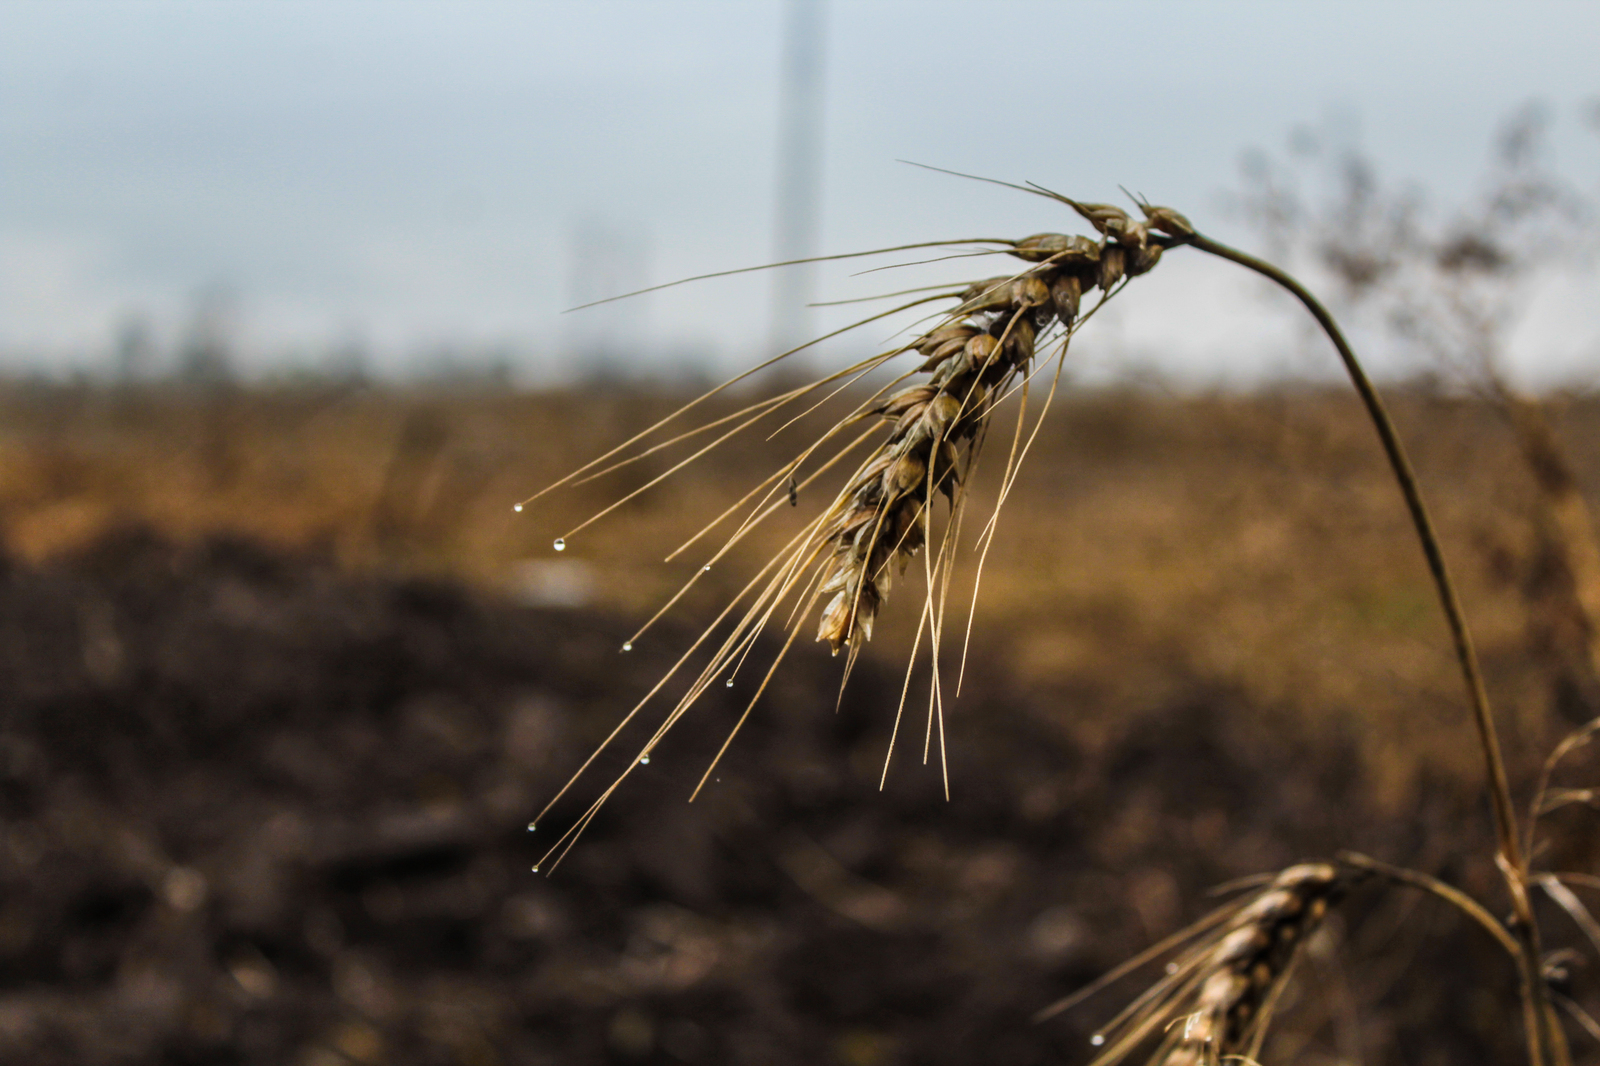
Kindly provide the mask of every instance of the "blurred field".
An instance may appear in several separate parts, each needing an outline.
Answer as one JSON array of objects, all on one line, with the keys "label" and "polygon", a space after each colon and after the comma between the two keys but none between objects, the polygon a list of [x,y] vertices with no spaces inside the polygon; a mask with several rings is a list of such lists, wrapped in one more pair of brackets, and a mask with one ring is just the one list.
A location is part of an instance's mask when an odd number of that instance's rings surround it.
[{"label": "blurred field", "polygon": [[[1028,1013],[1206,908],[1205,885],[1349,845],[1445,875],[1493,898],[1487,827],[1465,704],[1428,578],[1372,432],[1344,394],[1309,389],[1195,398],[1126,390],[1059,399],[1005,508],[976,609],[968,691],[949,711],[953,801],[909,750],[874,791],[921,589],[899,585],[838,719],[831,712],[839,664],[803,639],[729,762],[727,798],[677,807],[738,705],[717,695],[671,757],[641,777],[553,881],[530,878],[520,824],[820,498],[812,491],[714,568],[633,658],[614,650],[708,555],[660,559],[806,440],[806,428],[719,449],[552,551],[552,538],[671,465],[670,452],[513,513],[510,505],[661,417],[677,398],[622,391],[534,395],[321,389],[178,391],[10,387],[0,394],[0,526],[7,554],[7,792],[12,900],[0,914],[0,1039],[41,1061],[566,1062],[1071,1062],[1111,1000],[1040,1028]],[[1562,677],[1559,631],[1548,619],[1532,486],[1504,420],[1487,404],[1413,389],[1394,400],[1483,652],[1517,783],[1585,710]],[[1331,931],[1284,1038],[1302,1062],[1446,1062],[1516,1045],[1511,973],[1448,914],[1383,898],[1358,901],[1342,948]],[[1553,408],[1557,434],[1592,503],[1600,481],[1600,403],[1570,398]],[[144,995],[170,1018],[119,1048],[111,1018]],[[1594,836],[1575,811],[1556,856],[1593,873]],[[975,490],[979,516],[991,507],[1007,440],[994,439]],[[72,906],[100,880],[114,885],[100,926]],[[247,869],[295,884],[250,903]],[[190,901],[179,869],[212,887]],[[239,803],[225,803],[230,767],[241,774]]]},{"label": "blurred field", "polygon": [[[1453,766],[1460,710],[1456,672],[1426,574],[1372,432],[1343,392],[1300,391],[1244,397],[1175,398],[1127,391],[1059,401],[1027,462],[988,562],[974,627],[985,661],[1030,685],[1076,695],[1085,720],[1195,678],[1240,689],[1255,703],[1355,735],[1397,804],[1419,759]],[[415,394],[360,391],[142,392],[13,388],[0,396],[0,527],[12,556],[36,562],[76,550],[116,526],[141,525],[182,543],[220,531],[322,553],[355,570],[453,577],[514,597],[520,585],[576,563],[582,601],[642,622],[711,554],[712,538],[671,564],[660,560],[810,438],[800,426],[769,442],[759,432],[716,450],[575,537],[564,555],[550,550],[554,536],[666,470],[686,449],[663,453],[590,485],[556,491],[517,516],[509,505],[625,440],[681,401],[630,392],[549,395]],[[1525,648],[1535,557],[1532,485],[1503,417],[1475,402],[1413,393],[1395,400],[1508,723],[1542,749],[1549,697]],[[791,534],[813,497],[780,514],[701,584],[677,618],[701,623]],[[1559,437],[1585,485],[1600,485],[1600,403],[1572,400],[1556,408]],[[919,589],[913,570],[869,651],[891,665],[903,661]],[[989,513],[1007,440],[990,445],[976,487],[974,515]]]}]

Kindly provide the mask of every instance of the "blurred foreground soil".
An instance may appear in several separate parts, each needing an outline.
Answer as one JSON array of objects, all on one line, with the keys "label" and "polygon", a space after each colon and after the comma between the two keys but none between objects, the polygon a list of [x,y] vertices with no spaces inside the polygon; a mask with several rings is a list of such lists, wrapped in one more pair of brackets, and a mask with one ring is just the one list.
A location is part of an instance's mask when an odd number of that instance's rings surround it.
[{"label": "blurred foreground soil", "polygon": [[[1035,1026],[1031,1013],[1206,911],[1210,885],[1351,847],[1442,876],[1500,906],[1466,711],[1422,563],[1370,432],[1343,396],[1312,391],[1244,397],[1087,396],[1058,405],[1007,504],[985,574],[962,696],[946,704],[950,800],[943,799],[937,736],[923,766],[927,679],[919,673],[884,791],[877,790],[921,591],[901,584],[835,712],[840,662],[801,640],[698,801],[683,803],[778,646],[763,644],[733,689],[717,686],[616,795],[558,870],[529,868],[619,767],[606,762],[532,835],[526,823],[788,533],[762,533],[729,554],[631,655],[617,648],[709,553],[658,562],[795,448],[783,438],[716,452],[552,552],[552,537],[671,466],[665,454],[512,514],[510,504],[651,423],[671,402],[644,395],[503,396],[322,391],[97,391],[14,387],[0,405],[0,1061],[40,1063],[838,1063],[842,1065],[1087,1062],[1090,1034],[1143,986],[1137,977],[1064,1016]],[[1267,1061],[1397,1063],[1507,1060],[1518,1046],[1513,975],[1490,942],[1432,900],[1365,888],[1309,946]],[[1546,616],[1531,483],[1496,412],[1472,401],[1409,393],[1397,405],[1480,638],[1519,787],[1587,707],[1564,673],[1561,626]],[[1584,487],[1600,485],[1600,405],[1574,399],[1555,411],[1560,439]],[[1592,814],[1575,807],[1553,819],[1551,867],[1597,873]]]}]

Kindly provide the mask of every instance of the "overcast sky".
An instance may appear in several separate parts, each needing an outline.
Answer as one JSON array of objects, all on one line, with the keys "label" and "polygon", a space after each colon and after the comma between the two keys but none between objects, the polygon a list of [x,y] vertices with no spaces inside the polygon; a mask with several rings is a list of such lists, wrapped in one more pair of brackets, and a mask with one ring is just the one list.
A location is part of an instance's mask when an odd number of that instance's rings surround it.
[{"label": "overcast sky", "polygon": [[[763,277],[689,285],[597,312],[558,313],[585,296],[764,261],[772,253],[784,0],[451,3],[264,0],[0,0],[0,370],[106,366],[118,328],[140,318],[170,345],[205,300],[220,310],[250,367],[320,360],[331,347],[362,348],[377,368],[401,370],[438,349],[511,352],[529,380],[573,377],[573,353],[600,339],[659,367],[692,357],[734,368],[765,352],[772,283]],[[1559,166],[1591,189],[1600,185],[1600,141],[1578,121],[1582,105],[1600,94],[1600,4],[1570,0],[1520,3],[1108,2],[828,0],[819,248],[830,253],[941,238],[1021,235],[1077,225],[1045,200],[911,168],[898,158],[1048,185],[1088,199],[1116,199],[1119,183],[1179,208],[1222,238],[1252,239],[1223,208],[1245,149],[1281,150],[1295,126],[1316,125],[1373,155],[1386,173],[1447,199],[1467,194],[1500,119],[1530,99],[1550,105]],[[1263,368],[1296,368],[1281,342],[1293,332],[1260,320],[1261,296],[1225,266],[1173,255],[1083,345],[1091,372],[1130,360],[1198,381],[1246,378]],[[1585,378],[1600,346],[1593,277],[1564,289],[1519,340],[1519,359],[1548,373]],[[836,300],[927,282],[895,271],[855,278],[860,262],[822,270],[817,295]],[[832,310],[812,315],[819,329],[842,320]],[[887,331],[869,327],[859,345],[876,345]]]}]

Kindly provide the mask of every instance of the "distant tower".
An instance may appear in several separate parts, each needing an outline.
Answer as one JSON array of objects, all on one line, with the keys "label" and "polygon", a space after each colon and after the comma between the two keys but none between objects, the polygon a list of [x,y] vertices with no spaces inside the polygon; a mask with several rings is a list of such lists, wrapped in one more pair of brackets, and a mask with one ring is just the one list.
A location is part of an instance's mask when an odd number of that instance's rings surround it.
[{"label": "distant tower", "polygon": [[[822,153],[824,30],[824,0],[788,0],[784,33],[774,259],[781,262],[815,256],[817,251]],[[806,327],[811,315],[806,306],[814,297],[814,264],[785,267],[774,272],[770,343],[775,355],[809,339]]]}]

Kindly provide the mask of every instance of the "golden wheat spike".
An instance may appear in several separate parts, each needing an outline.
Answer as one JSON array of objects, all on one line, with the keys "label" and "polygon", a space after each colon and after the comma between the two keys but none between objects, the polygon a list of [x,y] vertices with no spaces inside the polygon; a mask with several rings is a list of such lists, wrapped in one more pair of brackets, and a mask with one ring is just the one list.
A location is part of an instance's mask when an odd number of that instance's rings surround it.
[{"label": "golden wheat spike", "polygon": [[[559,861],[610,795],[718,679],[731,684],[772,619],[787,605],[785,640],[694,791],[698,795],[770,684],[812,610],[821,607],[815,634],[836,652],[848,649],[840,695],[895,581],[920,554],[925,590],[893,734],[896,738],[919,647],[926,632],[931,664],[923,760],[928,762],[936,732],[946,796],[950,791],[944,733],[945,692],[941,668],[945,616],[967,489],[997,406],[1016,391],[1023,397],[995,511],[979,534],[979,572],[995,539],[996,521],[1056,393],[1070,338],[1130,279],[1158,262],[1142,225],[1099,205],[1084,205],[1038,187],[1010,186],[1069,204],[1096,225],[1102,239],[1042,233],[1024,239],[928,242],[878,251],[984,244],[1000,246],[931,260],[1011,253],[1027,265],[1010,274],[969,284],[908,290],[897,295],[932,292],[826,335],[819,341],[925,303],[955,298],[959,303],[907,342],[807,384],[632,452],[637,445],[692,408],[750,375],[733,377],[545,490],[596,476],[711,433],[665,471],[573,528],[574,533],[753,425],[803,397],[816,397],[777,427],[782,432],[894,357],[915,349],[925,361],[880,387],[682,544],[674,557],[745,507],[751,508],[711,558],[715,563],[787,501],[798,501],[796,472],[825,446],[865,419],[882,420],[841,447],[803,482],[806,488],[865,442],[875,441],[828,503],[752,578],[668,672],[670,678],[711,642],[709,658],[633,759],[546,856]],[[1049,395],[1029,430],[1027,395],[1032,378],[1055,362]],[[665,676],[600,746],[610,745],[667,681]],[[705,570],[700,568],[632,639],[636,639],[682,597]],[[942,494],[949,504],[942,530],[934,537],[934,505]],[[1083,291],[1098,288],[1101,298],[1087,314],[1078,314]],[[964,673],[973,617],[969,611],[956,692]],[[1061,343],[1049,361],[1035,356],[1058,335]],[[596,752],[558,794],[558,800],[594,762]],[[714,643],[713,634],[729,622],[732,628]]]}]

